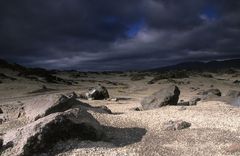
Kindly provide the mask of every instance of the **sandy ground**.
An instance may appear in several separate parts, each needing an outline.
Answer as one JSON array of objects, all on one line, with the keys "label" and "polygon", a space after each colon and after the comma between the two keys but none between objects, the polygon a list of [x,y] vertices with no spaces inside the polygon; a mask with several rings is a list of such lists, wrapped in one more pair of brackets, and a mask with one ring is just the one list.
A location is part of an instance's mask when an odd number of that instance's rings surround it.
[{"label": "sandy ground", "polygon": [[[134,111],[133,109],[140,106],[140,102],[143,97],[147,96],[169,84],[166,80],[161,80],[157,83],[151,85],[146,83],[153,78],[147,76],[144,80],[136,81],[131,81],[129,77],[123,77],[118,74],[106,75],[98,75],[92,74],[87,77],[75,79],[80,83],[78,85],[70,86],[55,84],[47,84],[48,87],[56,90],[48,92],[33,94],[28,93],[40,88],[43,83],[31,81],[24,79],[19,79],[15,81],[6,80],[4,83],[0,84],[0,106],[3,110],[8,112],[9,121],[0,126],[0,133],[4,133],[11,129],[20,127],[27,123],[26,119],[22,118],[17,119],[17,113],[19,108],[34,97],[43,95],[62,94],[74,91],[77,93],[85,92],[89,87],[93,87],[99,83],[107,87],[111,97],[118,97],[120,101],[109,101],[105,100],[101,101],[83,101],[94,106],[106,105],[115,114],[103,114],[90,112],[104,127],[106,133],[110,140],[106,142],[97,142],[74,140],[70,140],[66,142],[60,142],[50,151],[60,156],[84,156],[93,155],[120,156],[124,155],[131,156],[140,156],[171,155],[176,156],[180,155],[193,156],[200,155],[207,156],[214,155],[218,156],[225,155],[240,155],[240,148],[229,152],[229,147],[233,145],[240,145],[240,109],[219,100],[203,101],[199,102],[196,106],[188,106],[185,110],[180,108],[183,106],[168,106],[153,110],[143,111]],[[187,100],[196,95],[199,91],[209,89],[214,85],[213,88],[219,88],[224,96],[229,89],[240,90],[239,86],[233,84],[232,82],[238,78],[227,75],[220,75],[214,74],[214,78],[207,78],[196,76],[177,81],[191,82],[188,84],[178,85],[181,91],[180,99]],[[164,131],[161,124],[170,120],[183,120],[192,123],[190,128],[178,131]],[[107,84],[103,82],[105,80],[122,83],[122,85],[117,85]],[[88,82],[88,80],[97,80],[97,82]],[[194,91],[190,87],[200,88]],[[68,77],[65,73],[62,77]],[[3,155],[8,155],[4,152]]]}]

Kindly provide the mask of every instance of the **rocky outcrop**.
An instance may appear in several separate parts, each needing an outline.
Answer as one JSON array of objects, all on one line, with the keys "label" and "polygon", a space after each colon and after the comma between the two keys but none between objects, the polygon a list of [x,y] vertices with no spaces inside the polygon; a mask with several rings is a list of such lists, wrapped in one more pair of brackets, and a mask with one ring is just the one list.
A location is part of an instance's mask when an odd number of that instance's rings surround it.
[{"label": "rocky outcrop", "polygon": [[21,128],[7,132],[4,136],[4,144],[12,143],[13,147],[11,150],[11,155],[28,156],[48,151],[55,144],[59,141],[65,141],[71,139],[89,140],[96,141],[102,139],[104,136],[104,134],[101,126],[97,120],[93,118],[93,116],[84,109],[74,108],[76,109],[71,109],[67,111],[58,113],[54,113],[38,120],[27,125]]},{"label": "rocky outcrop", "polygon": [[141,102],[142,108],[145,110],[153,109],[163,107],[161,106],[172,105],[177,105],[178,99],[179,99],[180,91],[178,87],[176,86],[172,86],[172,85],[166,88],[162,89],[148,97],[145,97]]}]

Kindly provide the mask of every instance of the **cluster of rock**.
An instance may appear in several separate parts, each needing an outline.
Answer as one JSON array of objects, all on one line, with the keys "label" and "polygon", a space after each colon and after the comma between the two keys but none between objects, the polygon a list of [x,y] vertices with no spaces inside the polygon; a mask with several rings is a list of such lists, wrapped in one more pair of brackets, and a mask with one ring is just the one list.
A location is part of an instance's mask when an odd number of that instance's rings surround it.
[{"label": "cluster of rock", "polygon": [[25,126],[8,132],[3,136],[3,140],[0,139],[0,144],[4,147],[11,145],[11,149],[12,155],[22,155],[26,156],[46,152],[55,144],[59,141],[64,141],[70,139],[90,140],[94,141],[104,139],[104,132],[100,124],[89,112],[89,111],[102,113],[106,113],[110,114],[112,112],[106,106],[94,107],[88,104],[82,102],[77,99],[75,93],[66,95],[57,95],[36,97],[36,98],[25,105],[23,111],[25,116],[30,123]]},{"label": "cluster of rock", "polygon": [[[88,140],[97,141],[105,138],[105,134],[101,125],[88,111],[94,112],[111,114],[112,112],[105,106],[94,107],[77,99],[80,98],[98,100],[109,99],[109,94],[107,90],[104,86],[99,85],[80,96],[74,92],[63,95],[56,95],[36,97],[36,98],[25,105],[20,111],[19,117],[25,116],[29,121],[27,125],[17,129],[9,131],[0,138],[0,148],[4,149],[10,147],[11,149],[12,155],[20,155],[29,156],[35,154],[47,152],[58,142],[73,139]],[[199,97],[194,97],[188,101],[179,100],[180,90],[176,85],[171,85],[160,90],[145,98],[141,102],[141,108],[137,108],[136,110],[149,110],[158,108],[169,105],[182,106],[189,106],[196,105],[198,101],[212,97],[219,97],[223,95],[219,89],[211,89],[204,91],[198,93]],[[163,123],[163,129],[169,131],[181,130],[190,127],[191,123],[181,120],[177,120],[173,121],[171,119],[170,121]],[[240,98],[240,91],[232,90],[225,95],[234,98]],[[0,108],[0,123],[4,122],[3,112]]]}]

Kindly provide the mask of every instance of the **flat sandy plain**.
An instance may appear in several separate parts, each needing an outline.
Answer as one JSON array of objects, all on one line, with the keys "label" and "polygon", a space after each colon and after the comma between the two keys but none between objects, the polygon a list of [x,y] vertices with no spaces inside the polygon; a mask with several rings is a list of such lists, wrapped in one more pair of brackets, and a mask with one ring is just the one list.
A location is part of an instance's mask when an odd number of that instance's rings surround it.
[{"label": "flat sandy plain", "polygon": [[[204,156],[213,155],[219,156],[224,155],[240,155],[240,109],[220,99],[215,99],[198,102],[196,106],[187,106],[183,109],[182,106],[168,106],[157,109],[144,111],[135,111],[134,108],[139,107],[142,98],[148,96],[169,84],[168,80],[160,80],[154,84],[146,83],[153,78],[147,75],[143,80],[133,81],[129,78],[130,73],[120,74],[115,73],[111,74],[102,74],[90,73],[85,77],[72,78],[69,73],[62,73],[58,75],[59,77],[73,79],[79,83],[75,85],[50,84],[34,81],[19,77],[12,71],[1,69],[1,73],[5,73],[18,79],[14,81],[10,80],[1,80],[4,82],[0,86],[0,106],[8,117],[8,121],[0,125],[0,133],[4,134],[9,130],[23,126],[29,121],[24,117],[17,118],[19,108],[24,106],[25,103],[33,98],[41,98],[45,96],[51,96],[54,94],[63,94],[71,92],[81,93],[88,90],[88,88],[93,87],[100,83],[108,89],[111,98],[119,98],[119,101],[103,100],[81,100],[94,106],[106,105],[114,114],[103,114],[90,112],[106,129],[106,134],[112,138],[109,142],[99,142],[72,140],[57,143],[51,151],[56,155],[63,156],[87,156],[91,155],[118,156],[139,156],[155,156],[159,155],[164,156],[196,156],[200,155]],[[223,96],[231,89],[240,90],[240,85],[234,84],[233,81],[240,79],[239,74],[236,78],[231,74],[212,74],[214,78],[209,78],[198,75],[190,76],[189,78],[179,79],[177,81],[187,82],[177,86],[181,89],[180,99],[187,100],[195,96],[200,91],[212,88],[217,88],[221,91]],[[190,128],[177,131],[164,131],[161,124],[170,120],[182,120],[192,123]],[[40,93],[29,93],[41,88],[42,84],[56,90]],[[115,85],[108,82],[122,83]],[[2,155],[8,155],[6,150]],[[193,91],[192,87],[197,89]]]}]

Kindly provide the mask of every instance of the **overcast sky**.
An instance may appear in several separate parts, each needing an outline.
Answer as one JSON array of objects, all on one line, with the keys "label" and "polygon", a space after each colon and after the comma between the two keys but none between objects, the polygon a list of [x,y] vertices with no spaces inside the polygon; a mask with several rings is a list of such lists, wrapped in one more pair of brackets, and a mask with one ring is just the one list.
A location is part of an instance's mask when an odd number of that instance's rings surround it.
[{"label": "overcast sky", "polygon": [[239,58],[240,54],[240,0],[0,0],[0,58],[6,59],[10,61],[33,67],[42,67],[52,69],[103,70],[125,70],[154,68],[178,63],[186,61],[196,61],[200,60],[204,61],[218,59]]}]

